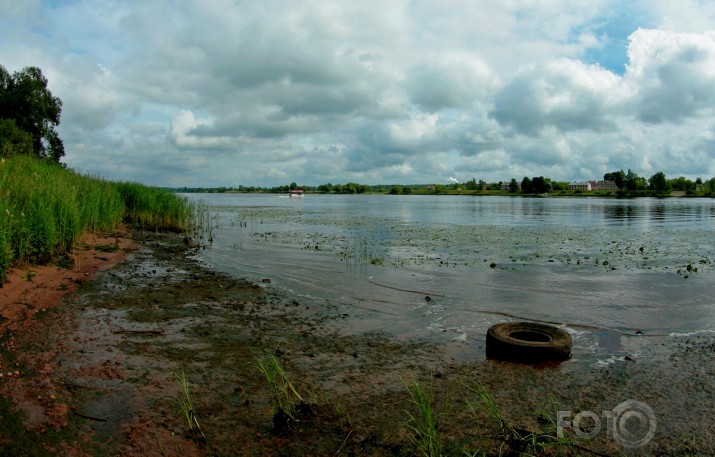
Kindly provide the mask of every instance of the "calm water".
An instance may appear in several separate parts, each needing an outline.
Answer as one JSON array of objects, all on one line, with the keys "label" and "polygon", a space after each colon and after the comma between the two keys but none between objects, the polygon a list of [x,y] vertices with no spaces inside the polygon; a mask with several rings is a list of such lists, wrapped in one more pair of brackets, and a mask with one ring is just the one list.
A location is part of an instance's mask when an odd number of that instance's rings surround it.
[{"label": "calm water", "polygon": [[715,226],[715,201],[708,199],[682,199],[512,198],[508,197],[308,195],[303,199],[291,199],[284,196],[245,194],[190,194],[188,198],[202,200],[210,206],[214,228],[212,245],[201,256],[217,269],[255,281],[270,277],[271,288],[286,291],[302,304],[327,306],[339,319],[333,323],[341,333],[380,331],[402,338],[424,339],[443,344],[449,355],[462,358],[483,357],[484,334],[491,324],[514,319],[544,321],[564,325],[574,336],[574,359],[597,363],[610,363],[677,335],[715,330],[715,300],[711,297],[715,279],[713,233]]}]

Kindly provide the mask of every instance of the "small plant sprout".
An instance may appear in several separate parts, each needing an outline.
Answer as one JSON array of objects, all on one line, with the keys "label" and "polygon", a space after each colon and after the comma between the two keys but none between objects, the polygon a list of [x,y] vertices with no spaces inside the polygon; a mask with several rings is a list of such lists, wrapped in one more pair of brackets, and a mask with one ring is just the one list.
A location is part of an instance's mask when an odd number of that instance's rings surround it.
[{"label": "small plant sprout", "polygon": [[[477,382],[475,387],[468,386],[468,390],[476,395],[478,401],[476,405],[466,400],[476,420],[480,418],[480,412],[485,413],[491,421],[499,427],[499,436],[502,441],[502,446],[506,446],[508,453],[516,453],[520,455],[541,455],[546,452],[548,448],[555,448],[557,453],[564,448],[572,454],[576,447],[568,436],[560,437],[546,433],[540,433],[513,426],[504,415],[491,395],[481,383]],[[547,427],[555,431],[556,427],[555,420],[543,410],[539,418],[548,423]],[[503,450],[500,448],[500,455]]]},{"label": "small plant sprout", "polygon": [[416,380],[412,386],[403,381],[410,395],[410,402],[416,406],[418,411],[417,416],[407,411],[408,419],[407,426],[413,433],[412,440],[417,448],[419,455],[427,457],[435,457],[442,456],[443,452],[437,430],[437,418],[439,415],[432,412],[432,405],[431,390],[422,388]]},{"label": "small plant sprout", "polygon": [[193,408],[188,380],[187,380],[183,366],[181,366],[179,372],[175,374],[176,379],[180,386],[182,391],[181,395],[177,397],[177,399],[180,409],[188,424],[189,431],[193,431],[194,425],[203,438],[206,442],[206,437],[201,429]]},{"label": "small plant sprout", "polygon": [[269,387],[271,395],[274,429],[276,431],[280,431],[288,425],[289,421],[294,419],[294,413],[298,405],[304,403],[304,399],[297,391],[293,385],[288,379],[284,369],[279,361],[274,355],[258,359],[255,362],[259,370],[264,376]]}]

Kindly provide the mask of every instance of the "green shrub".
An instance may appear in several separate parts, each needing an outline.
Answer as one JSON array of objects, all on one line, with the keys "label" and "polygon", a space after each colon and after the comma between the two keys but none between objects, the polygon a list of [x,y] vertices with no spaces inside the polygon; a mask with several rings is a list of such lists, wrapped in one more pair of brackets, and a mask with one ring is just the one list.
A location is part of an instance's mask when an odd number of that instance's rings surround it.
[{"label": "green shrub", "polygon": [[57,256],[69,253],[83,232],[110,231],[124,220],[141,227],[160,230],[184,231],[193,227],[195,217],[192,205],[187,200],[169,192],[139,184],[110,182],[94,177],[82,175],[54,163],[23,155],[16,155],[7,159],[0,159],[0,286],[4,282],[8,269],[14,264],[42,264],[50,262]]}]

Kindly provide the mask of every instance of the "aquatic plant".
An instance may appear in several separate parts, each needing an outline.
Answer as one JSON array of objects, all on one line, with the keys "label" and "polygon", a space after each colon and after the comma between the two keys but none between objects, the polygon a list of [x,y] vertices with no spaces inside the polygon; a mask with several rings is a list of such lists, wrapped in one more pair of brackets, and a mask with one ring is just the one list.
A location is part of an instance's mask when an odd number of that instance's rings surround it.
[{"label": "aquatic plant", "polygon": [[165,190],[136,183],[123,182],[114,184],[123,198],[126,209],[126,216],[129,221],[142,229],[159,230],[182,232],[191,229],[194,218],[194,214],[191,203],[186,199],[170,192]]}]

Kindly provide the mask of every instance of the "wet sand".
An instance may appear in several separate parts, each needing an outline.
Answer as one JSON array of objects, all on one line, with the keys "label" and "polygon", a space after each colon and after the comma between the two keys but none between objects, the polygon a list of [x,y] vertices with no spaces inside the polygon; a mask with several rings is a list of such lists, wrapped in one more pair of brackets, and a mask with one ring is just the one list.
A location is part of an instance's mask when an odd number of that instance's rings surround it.
[{"label": "wet sand", "polygon": [[[530,366],[493,361],[455,359],[442,347],[418,341],[398,340],[378,332],[345,336],[338,330],[354,319],[329,303],[309,306],[272,292],[269,277],[258,285],[217,273],[194,259],[195,250],[176,235],[134,234],[139,247],[124,262],[98,274],[53,306],[35,305],[24,299],[14,300],[34,306],[3,320],[0,350],[0,394],[11,399],[24,416],[24,426],[53,455],[416,455],[408,414],[418,415],[407,388],[415,382],[431,391],[444,454],[461,455],[485,449],[488,455],[507,455],[507,449],[517,450],[527,440],[508,440],[480,402],[478,392],[489,392],[506,422],[523,435],[533,431],[542,443],[553,433],[558,410],[573,412],[562,416],[571,421],[580,411],[593,411],[602,421],[602,430],[591,439],[574,438],[545,448],[546,455],[589,455],[589,449],[600,455],[715,455],[713,399],[715,395],[715,339],[707,336],[674,338],[627,360],[599,368],[574,361],[559,365]],[[626,450],[607,431],[604,413],[629,398],[649,405],[657,421],[652,439],[638,449]],[[275,355],[306,404],[288,428],[275,431],[269,387],[255,360]],[[182,392],[175,376],[183,369],[189,382],[195,416],[206,439],[189,426],[176,403]],[[593,431],[592,423],[585,422],[584,429]],[[3,316],[8,308],[3,297]]]}]

